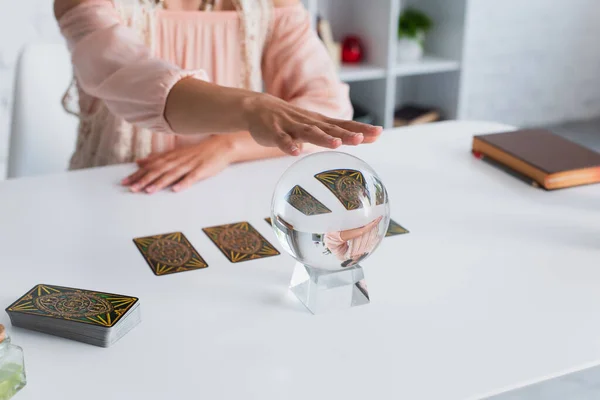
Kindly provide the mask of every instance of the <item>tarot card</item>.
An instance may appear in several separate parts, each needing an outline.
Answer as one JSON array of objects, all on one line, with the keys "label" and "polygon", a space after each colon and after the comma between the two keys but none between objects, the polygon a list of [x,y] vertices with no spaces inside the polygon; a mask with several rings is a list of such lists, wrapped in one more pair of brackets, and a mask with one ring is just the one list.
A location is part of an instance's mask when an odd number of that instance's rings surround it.
[{"label": "tarot card", "polygon": [[187,239],[183,233],[179,232],[171,233],[139,238],[133,240],[154,273],[157,276],[170,274],[206,268],[208,265]]},{"label": "tarot card", "polygon": [[296,209],[305,215],[309,216],[327,213],[331,213],[331,210],[329,209],[299,185],[295,185],[286,196],[286,201]]},{"label": "tarot card", "polygon": [[325,171],[315,175],[315,178],[325,185],[338,199],[347,210],[351,210],[363,208],[363,202],[368,200],[369,196],[364,177],[362,173],[356,170],[348,169],[333,170]]},{"label": "tarot card", "polygon": [[409,231],[397,223],[393,220],[390,220],[390,223],[387,231],[385,237],[393,236],[403,234],[409,233]]},{"label": "tarot card", "polygon": [[138,302],[138,298],[128,296],[56,286],[39,284],[5,310],[10,314],[26,314],[60,320],[78,322],[108,328],[115,326],[128,311]]},{"label": "tarot card", "polygon": [[248,222],[241,222],[224,225],[205,228],[203,230],[206,234],[229,260],[230,262],[235,263],[279,255],[279,251],[271,244]]}]

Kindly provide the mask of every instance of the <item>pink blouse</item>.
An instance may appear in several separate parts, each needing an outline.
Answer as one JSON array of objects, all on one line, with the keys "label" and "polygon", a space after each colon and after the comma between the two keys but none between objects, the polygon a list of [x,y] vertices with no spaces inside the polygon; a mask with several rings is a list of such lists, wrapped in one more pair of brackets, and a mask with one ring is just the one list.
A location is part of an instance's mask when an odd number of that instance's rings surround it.
[{"label": "pink blouse", "polygon": [[[234,11],[196,12],[158,10],[153,38],[154,48],[152,52],[135,30],[125,25],[120,15],[110,2],[103,0],[92,0],[75,7],[60,19],[59,25],[71,51],[82,117],[77,147],[71,162],[72,169],[134,161],[152,152],[163,151],[201,140],[205,135],[180,136],[173,132],[164,117],[164,109],[169,90],[182,78],[191,76],[225,86],[240,87],[243,66],[238,12]],[[275,9],[272,30],[265,43],[262,58],[262,74],[265,91],[301,107],[333,117],[348,119],[353,115],[347,86],[339,81],[337,74],[322,43],[311,28],[309,15],[302,5]]]},{"label": "pink blouse", "polygon": [[347,260],[352,259],[373,251],[378,242],[378,225],[375,225],[373,228],[359,236],[348,241],[344,241],[341,237],[341,232],[335,232],[325,234],[324,242],[327,248],[340,260]]}]

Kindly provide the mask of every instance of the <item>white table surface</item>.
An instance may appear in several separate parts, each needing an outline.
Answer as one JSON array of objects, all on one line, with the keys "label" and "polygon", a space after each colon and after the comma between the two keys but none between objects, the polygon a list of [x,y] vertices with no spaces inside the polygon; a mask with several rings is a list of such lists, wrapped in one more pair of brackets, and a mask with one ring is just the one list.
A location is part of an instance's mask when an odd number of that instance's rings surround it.
[{"label": "white table surface", "polygon": [[[600,363],[600,185],[550,192],[533,188],[470,156],[471,135],[504,130],[506,125],[460,121],[387,132],[378,144],[347,150],[373,165],[387,186],[392,203],[392,217],[412,233],[385,239],[377,252],[364,263],[372,304],[337,313],[313,316],[286,290],[294,262],[288,255],[231,265],[200,228],[247,219],[274,244],[276,239],[263,219],[268,215],[271,191],[292,158],[239,165],[180,194],[133,195],[118,186],[118,180],[134,168],[127,165],[0,183],[0,305],[4,308],[38,282],[139,296],[144,321],[113,347],[104,349],[19,329],[12,330],[13,341],[25,348],[29,385],[15,398],[19,400],[206,399],[411,399],[459,399],[476,398]],[[182,230],[210,264],[208,269],[160,277],[154,277],[131,238]],[[8,317],[2,312],[0,322],[10,327]]]}]

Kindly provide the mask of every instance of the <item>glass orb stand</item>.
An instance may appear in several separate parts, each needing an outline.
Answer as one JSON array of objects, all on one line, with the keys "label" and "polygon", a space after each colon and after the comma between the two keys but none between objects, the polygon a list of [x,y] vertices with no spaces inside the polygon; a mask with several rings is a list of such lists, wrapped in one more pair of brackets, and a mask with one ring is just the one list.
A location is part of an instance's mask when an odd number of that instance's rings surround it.
[{"label": "glass orb stand", "polygon": [[296,296],[308,309],[312,314],[318,314],[345,309],[366,304],[370,302],[364,275],[363,269],[359,264],[340,270],[333,271],[314,268],[304,264],[297,262],[295,266],[290,285],[290,289]]}]

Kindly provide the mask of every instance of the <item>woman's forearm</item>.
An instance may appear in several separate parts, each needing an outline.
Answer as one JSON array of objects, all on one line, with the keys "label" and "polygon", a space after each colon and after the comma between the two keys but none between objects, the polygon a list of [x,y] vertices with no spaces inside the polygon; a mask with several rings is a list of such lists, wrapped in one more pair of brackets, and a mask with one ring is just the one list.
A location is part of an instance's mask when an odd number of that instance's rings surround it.
[{"label": "woman's forearm", "polygon": [[312,143],[322,147],[334,149],[343,144],[354,145],[375,140],[380,134],[383,128],[328,117],[295,106],[280,98],[266,94],[219,86],[208,82],[206,71],[186,71],[175,65],[154,57],[135,31],[121,23],[121,17],[110,1],[96,0],[73,0],[72,7],[66,11],[58,8],[56,13],[61,30],[71,49],[74,72],[81,89],[90,95],[103,101],[109,111],[130,123],[157,133],[172,133],[187,134],[249,131],[256,142],[264,146],[276,146],[288,154],[300,155],[300,143]]},{"label": "woman's forearm", "polygon": [[195,134],[219,132],[223,133],[244,131],[248,130],[248,124],[245,115],[253,100],[258,94],[246,90],[224,87],[193,78],[187,78],[181,80],[173,86],[167,98],[164,115],[173,131],[180,134]]},{"label": "woman's forearm", "polygon": [[343,231],[340,234],[341,239],[345,241],[349,241],[361,236],[375,228],[378,223],[382,220],[382,217],[378,217],[378,218],[364,226],[357,228],[352,229]]},{"label": "woman's forearm", "polygon": [[351,230],[342,231],[340,234],[340,238],[344,241],[349,241],[361,236],[365,233],[366,229],[365,225],[363,227],[351,229]]}]

